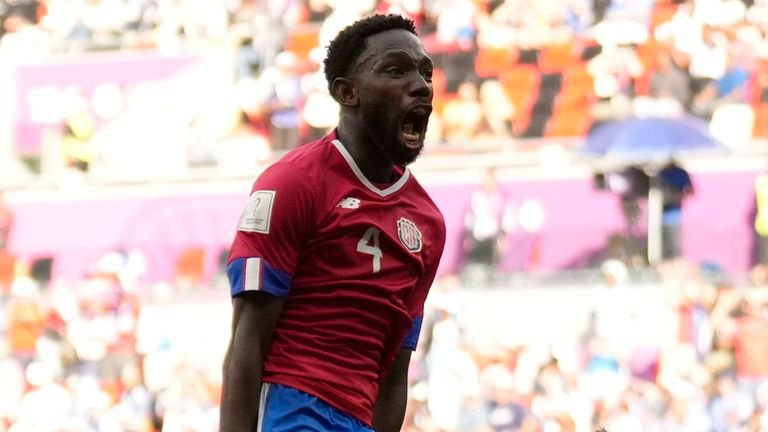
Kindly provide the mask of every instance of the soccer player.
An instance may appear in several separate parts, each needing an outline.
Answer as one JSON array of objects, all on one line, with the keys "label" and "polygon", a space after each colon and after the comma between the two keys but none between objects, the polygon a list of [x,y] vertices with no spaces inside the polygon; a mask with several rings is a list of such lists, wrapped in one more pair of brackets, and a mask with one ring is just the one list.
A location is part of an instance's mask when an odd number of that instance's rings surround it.
[{"label": "soccer player", "polygon": [[419,336],[425,298],[434,279],[445,241],[444,221],[438,209],[407,167],[421,152],[432,104],[432,63],[416,33],[413,22],[398,15],[375,15],[359,20],[339,33],[329,45],[324,69],[331,94],[341,107],[338,127],[324,138],[295,149],[259,175],[241,218],[228,260],[228,273],[233,301],[232,335],[224,363],[220,431],[400,431],[407,397],[407,373],[410,357]]}]

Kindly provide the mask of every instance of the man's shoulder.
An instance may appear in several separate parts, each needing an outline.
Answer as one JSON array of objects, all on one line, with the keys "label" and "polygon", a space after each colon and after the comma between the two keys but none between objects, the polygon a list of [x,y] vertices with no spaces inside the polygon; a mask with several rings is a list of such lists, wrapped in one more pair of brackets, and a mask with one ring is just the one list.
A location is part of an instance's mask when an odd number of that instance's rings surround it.
[{"label": "man's shoulder", "polygon": [[332,145],[327,139],[321,139],[310,142],[290,151],[286,153],[265,169],[259,177],[280,177],[284,178],[288,181],[294,180],[298,183],[313,183],[304,181],[309,178],[314,178],[326,169],[329,157],[328,154],[331,150]]},{"label": "man's shoulder", "polygon": [[410,180],[412,185],[412,191],[408,196],[409,198],[419,202],[420,205],[425,209],[434,214],[434,217],[439,218],[441,222],[443,219],[442,213],[430,194],[422,185],[415,176],[411,172],[411,176]]}]

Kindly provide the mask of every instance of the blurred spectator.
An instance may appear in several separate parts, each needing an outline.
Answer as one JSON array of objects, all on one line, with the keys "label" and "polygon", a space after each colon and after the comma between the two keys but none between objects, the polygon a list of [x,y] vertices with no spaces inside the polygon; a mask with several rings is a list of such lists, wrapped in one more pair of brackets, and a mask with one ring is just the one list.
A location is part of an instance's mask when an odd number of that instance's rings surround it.
[{"label": "blurred spectator", "polygon": [[729,49],[730,45],[728,38],[723,32],[713,27],[704,25],[701,29],[701,39],[691,48],[690,57],[689,72],[692,78],[694,108],[704,117],[704,108],[713,98],[711,84],[719,80],[725,75],[728,68]]},{"label": "blurred spectator", "polygon": [[727,371],[722,373],[715,378],[715,388],[714,395],[709,406],[709,414],[712,421],[712,430],[718,432],[727,432],[736,430],[740,426],[748,419],[752,412],[754,407],[754,403],[751,399],[748,393],[743,393],[738,389],[736,379],[732,372]]},{"label": "blurred spectator", "polygon": [[751,74],[745,65],[745,60],[737,57],[733,53],[728,53],[728,62],[725,70],[719,78],[704,83],[694,98],[691,110],[692,113],[707,120],[711,120],[718,109],[725,105],[744,103],[748,99],[747,86],[750,82]]},{"label": "blurred spectator", "polygon": [[748,86],[751,76],[749,60],[742,55],[733,52],[729,52],[727,67],[725,72],[721,78],[717,80],[718,98],[720,103],[738,103],[748,101]]},{"label": "blurred spectator", "polygon": [[12,209],[5,199],[5,193],[0,189],[0,252],[8,249],[9,242],[14,222],[14,217]]},{"label": "blurred spectator", "polygon": [[423,17],[424,13],[422,0],[381,0],[375,10],[376,13],[387,14],[397,14],[405,16],[413,20],[418,28],[421,28],[423,24]]},{"label": "blurred spectator", "polygon": [[373,0],[326,0],[325,2],[331,11],[322,22],[320,32],[318,37],[319,41],[318,46],[325,48],[329,43],[343,28],[357,20],[374,9],[377,2]]},{"label": "blurred spectator", "polygon": [[670,393],[660,430],[672,432],[707,432],[718,429],[712,429],[710,418],[706,410],[706,405],[707,399],[703,389],[695,387],[693,384],[685,383]]},{"label": "blurred spectator", "polygon": [[470,269],[475,269],[488,276],[492,275],[496,269],[504,242],[505,231],[504,220],[508,207],[506,198],[499,188],[495,170],[491,168],[485,171],[481,188],[472,193],[464,217],[464,234],[463,243],[467,261],[465,265]]},{"label": "blurred spectator", "polygon": [[690,79],[687,73],[676,63],[673,54],[667,51],[660,51],[657,56],[657,68],[651,72],[650,81],[650,96],[655,99],[660,103],[674,103],[676,107],[670,107],[668,113],[673,115],[682,113],[686,111],[690,103]]},{"label": "blurred spectator", "polygon": [[595,92],[600,98],[629,97],[634,95],[633,80],[640,77],[645,72],[645,68],[634,49],[624,45],[608,45],[603,47],[602,51],[588,62],[588,71],[595,81]]},{"label": "blurred spectator", "polygon": [[704,359],[711,352],[713,337],[713,326],[708,305],[708,293],[710,286],[695,276],[681,281],[679,301],[676,306],[677,310],[679,327],[678,332],[678,342],[683,345],[692,349],[696,355],[698,360]]},{"label": "blurred spectator", "polygon": [[682,253],[681,237],[682,227],[682,205],[685,198],[695,192],[688,172],[674,161],[669,161],[658,174],[663,197],[662,232],[662,258],[667,260],[679,258]]},{"label": "blurred spectator", "polygon": [[[25,370],[27,381],[31,387],[23,396],[16,423],[11,427],[10,431],[37,430],[54,430],[67,427],[72,424],[71,410],[73,402],[72,396],[66,387],[62,376],[56,372],[52,366],[40,361],[36,361],[29,364]],[[44,415],[40,411],[41,407],[45,407]]]},{"label": "blurred spectator", "polygon": [[747,300],[744,304],[744,315],[736,319],[736,326],[733,341],[735,364],[735,371],[742,389],[747,394],[753,394],[760,385],[768,380],[768,364],[765,360],[768,356],[768,316],[764,299],[758,293],[747,295]]},{"label": "blurred spectator", "polygon": [[84,172],[88,171],[94,156],[94,147],[92,141],[93,135],[96,129],[95,117],[90,112],[84,97],[80,96],[79,100],[75,105],[65,120],[62,141],[64,157],[66,161],[66,166],[78,171]]},{"label": "blurred spectator", "polygon": [[53,42],[49,35],[36,24],[35,7],[38,3],[34,1],[22,1],[10,7],[1,21],[2,27],[0,34],[0,58],[4,61],[39,61],[47,57],[53,46]]},{"label": "blurred spectator", "polygon": [[6,430],[16,420],[22,398],[26,390],[26,383],[24,377],[24,369],[18,360],[10,355],[10,347],[8,342],[5,338],[0,338],[0,380],[3,384],[0,387],[0,430]]},{"label": "blurred spectator", "polygon": [[634,165],[625,168],[618,172],[614,172],[604,175],[607,187],[610,191],[619,195],[622,212],[626,226],[626,233],[627,239],[623,257],[627,263],[636,264],[644,262],[643,249],[640,245],[641,231],[639,226],[641,211],[640,203],[648,197],[650,182],[649,176],[641,166]]},{"label": "blurred spectator", "polygon": [[479,89],[479,100],[483,110],[483,115],[494,140],[502,143],[512,137],[512,126],[517,109],[509,98],[505,89],[497,79],[490,79],[482,82]]},{"label": "blurred spectator", "polygon": [[24,368],[34,359],[37,340],[42,335],[45,326],[44,317],[39,297],[39,289],[36,283],[29,277],[17,277],[12,286],[10,299],[5,305],[5,314],[7,321],[7,336],[11,355],[19,361]]},{"label": "blurred spectator", "polygon": [[448,143],[471,151],[476,138],[483,130],[486,123],[483,106],[480,102],[478,95],[478,87],[474,82],[468,81],[459,85],[457,98],[449,100],[443,109],[442,117],[443,119],[443,134],[445,139]]},{"label": "blurred spectator", "polygon": [[516,391],[515,386],[514,375],[510,374],[496,376],[494,380],[490,383],[489,406],[489,410],[487,416],[488,422],[494,431],[519,430],[528,415],[528,410],[523,403],[523,399]]},{"label": "blurred spectator", "polygon": [[274,67],[266,69],[259,78],[260,84],[267,89],[267,99],[268,113],[271,127],[272,145],[273,150],[283,151],[295,148],[300,140],[299,130],[300,122],[300,109],[304,101],[301,89],[301,75],[299,71],[300,63],[294,52],[284,51],[276,57]]},{"label": "blurred spectator", "polygon": [[629,347],[626,343],[626,335],[631,327],[632,313],[631,305],[628,300],[626,289],[629,277],[628,269],[625,264],[618,260],[611,259],[604,262],[601,266],[602,283],[596,295],[592,312],[591,333],[588,337],[599,339],[606,349],[618,358],[622,358],[628,354]]},{"label": "blurred spectator", "polygon": [[755,180],[755,199],[756,211],[754,225],[757,242],[757,265],[768,264],[768,173],[760,173]]},{"label": "blurred spectator", "polygon": [[136,363],[128,363],[123,368],[121,376],[120,394],[117,402],[104,416],[104,420],[98,425],[105,430],[121,430],[131,432],[148,432],[153,430],[151,422],[152,403],[150,394],[142,381],[141,371]]},{"label": "blurred spectator", "polygon": [[218,395],[211,392],[208,380],[202,379],[198,371],[191,364],[182,361],[174,371],[168,387],[161,390],[157,397],[157,401],[155,405],[155,413],[162,421],[162,430],[174,431],[179,430],[192,430],[204,432],[216,432],[218,422]]},{"label": "blurred spectator", "polygon": [[426,20],[434,24],[434,32],[422,36],[425,47],[431,55],[437,66],[444,71],[447,79],[446,84],[446,92],[455,93],[463,82],[471,80],[474,76],[474,62],[476,43],[476,18],[478,11],[476,2],[469,0],[434,0],[425,3],[425,10]]},{"label": "blurred spectator", "polygon": [[321,68],[319,55],[323,53],[317,50],[310,54],[310,60],[314,62],[315,72],[311,72],[306,74],[303,79],[302,86],[305,90],[306,97],[301,112],[302,119],[309,129],[309,140],[318,139],[325,135],[337,124],[339,115],[339,107],[337,102],[330,96],[325,78]]}]

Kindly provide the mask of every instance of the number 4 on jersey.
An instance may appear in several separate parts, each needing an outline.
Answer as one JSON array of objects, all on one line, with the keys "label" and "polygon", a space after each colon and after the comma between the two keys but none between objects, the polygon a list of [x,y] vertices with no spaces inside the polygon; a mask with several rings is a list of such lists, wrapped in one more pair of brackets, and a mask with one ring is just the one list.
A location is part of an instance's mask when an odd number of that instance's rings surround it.
[{"label": "number 4 on jersey", "polygon": [[383,255],[380,246],[380,230],[374,227],[369,227],[358,242],[357,247],[357,251],[361,253],[372,255],[373,259],[373,268],[372,273],[377,273],[380,271],[381,259]]}]

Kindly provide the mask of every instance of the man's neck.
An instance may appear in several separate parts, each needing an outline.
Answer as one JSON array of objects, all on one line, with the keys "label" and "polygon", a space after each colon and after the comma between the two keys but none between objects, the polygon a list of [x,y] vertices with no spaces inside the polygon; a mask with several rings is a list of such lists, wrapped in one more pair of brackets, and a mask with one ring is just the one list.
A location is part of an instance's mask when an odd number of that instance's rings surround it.
[{"label": "man's neck", "polygon": [[339,122],[336,133],[339,140],[349,153],[359,168],[368,180],[374,183],[384,184],[392,182],[394,171],[394,165],[384,157],[362,132],[361,128],[348,124],[350,122]]}]

